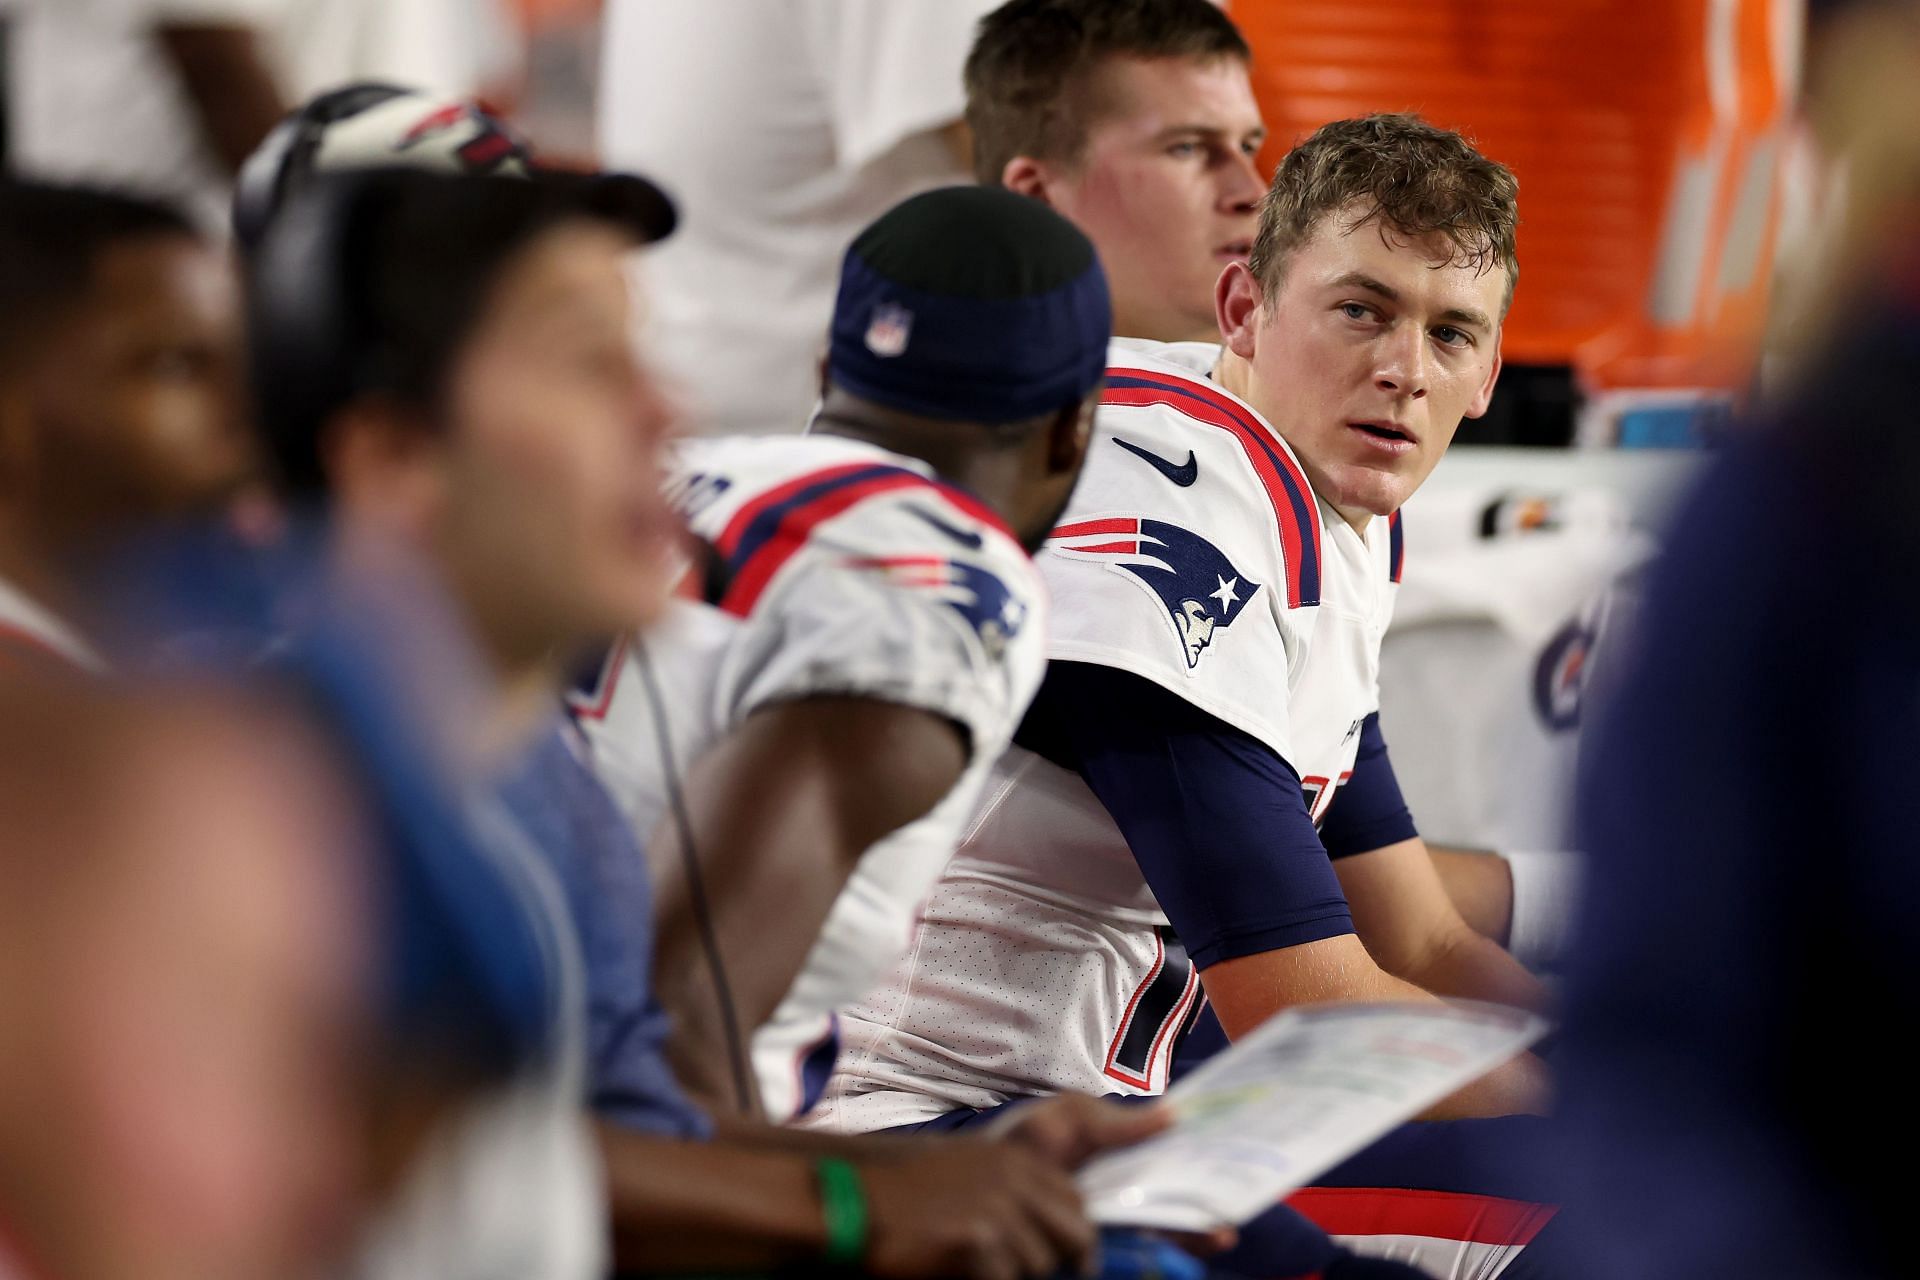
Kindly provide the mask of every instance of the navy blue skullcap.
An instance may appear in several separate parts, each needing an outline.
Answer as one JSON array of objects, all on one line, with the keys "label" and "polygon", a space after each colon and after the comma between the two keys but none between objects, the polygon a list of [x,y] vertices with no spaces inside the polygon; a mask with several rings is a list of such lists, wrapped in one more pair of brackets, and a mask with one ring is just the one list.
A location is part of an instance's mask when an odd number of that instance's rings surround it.
[{"label": "navy blue skullcap", "polygon": [[908,198],[857,236],[844,258],[830,338],[828,378],[850,393],[894,409],[928,418],[997,424],[1058,412],[1085,398],[1103,379],[1112,324],[1107,282],[1091,242],[1063,218],[1038,202],[992,187],[950,187]]}]

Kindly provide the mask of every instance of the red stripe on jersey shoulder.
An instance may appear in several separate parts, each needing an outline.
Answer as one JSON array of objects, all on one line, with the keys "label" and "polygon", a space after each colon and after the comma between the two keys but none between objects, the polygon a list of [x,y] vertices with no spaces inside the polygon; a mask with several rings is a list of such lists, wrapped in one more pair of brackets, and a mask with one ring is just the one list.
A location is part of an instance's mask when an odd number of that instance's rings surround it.
[{"label": "red stripe on jersey shoulder", "polygon": [[902,490],[919,489],[935,494],[971,517],[1012,539],[1014,535],[999,514],[969,493],[905,468],[880,463],[864,462],[819,469],[791,479],[753,498],[734,514],[713,545],[728,563],[729,579],[719,607],[738,616],[748,615],[778,571],[805,545],[813,529],[869,499]]},{"label": "red stripe on jersey shoulder", "polygon": [[1273,512],[1283,549],[1289,608],[1319,604],[1321,590],[1321,527],[1316,498],[1302,470],[1285,448],[1267,439],[1269,432],[1242,407],[1213,388],[1178,375],[1116,365],[1108,369],[1108,382],[1100,403],[1117,407],[1166,406],[1197,422],[1226,431],[1234,437],[1262,485]]}]

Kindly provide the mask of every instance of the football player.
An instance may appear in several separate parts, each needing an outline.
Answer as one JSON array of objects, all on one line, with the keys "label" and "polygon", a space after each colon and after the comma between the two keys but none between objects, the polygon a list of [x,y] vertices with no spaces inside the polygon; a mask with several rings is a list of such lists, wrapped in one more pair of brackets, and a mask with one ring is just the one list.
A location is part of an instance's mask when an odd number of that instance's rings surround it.
[{"label": "football player", "polygon": [[[1538,983],[1453,909],[1398,793],[1377,719],[1376,662],[1401,565],[1397,510],[1437,463],[1463,417],[1484,412],[1499,372],[1499,331],[1514,281],[1514,179],[1454,135],[1401,115],[1329,124],[1293,150],[1276,176],[1250,260],[1227,267],[1215,291],[1222,345],[1117,343],[1085,480],[1039,562],[1055,604],[1047,680],[900,964],[850,1016],[845,1065],[825,1104],[824,1122],[859,1129],[891,1127],[1044,1091],[1152,1093],[1164,1088],[1173,1053],[1204,995],[1232,1037],[1296,1002],[1464,995],[1542,1007]],[[1454,1114],[1502,1114],[1541,1106],[1541,1073],[1529,1059],[1505,1069],[1454,1101]]]},{"label": "football player", "polygon": [[[670,484],[701,545],[695,594],[657,637],[631,639],[576,706],[605,779],[646,834],[662,886],[661,987],[678,1019],[675,1060],[679,1075],[715,1105],[751,1104],[729,1075],[728,1018],[752,1036],[757,1093],[774,1119],[804,1112],[824,1086],[837,1047],[832,1013],[876,982],[910,930],[914,911],[951,854],[990,765],[1007,745],[1045,667],[1046,599],[1029,554],[1047,537],[1080,472],[1104,369],[1109,312],[1105,280],[1089,242],[1053,212],[1003,191],[955,186],[906,200],[864,232],[846,253],[830,339],[822,404],[805,437],[693,441],[682,447]],[[697,851],[728,991],[716,1001],[696,925],[695,886],[675,865]],[[673,810],[679,769],[685,769],[684,812]]]},{"label": "football player", "polygon": [[[1164,341],[1213,340],[1215,283],[1227,263],[1244,262],[1252,246],[1264,182],[1254,164],[1267,134],[1250,79],[1250,49],[1228,16],[1210,0],[1011,0],[985,18],[965,69],[976,178],[1047,202],[1087,234],[1100,253],[1113,289],[1116,336]],[[1534,954],[1550,953],[1563,923],[1573,870],[1568,855],[1507,850],[1492,858],[1475,851],[1434,848],[1435,867],[1464,917],[1479,931]]]}]

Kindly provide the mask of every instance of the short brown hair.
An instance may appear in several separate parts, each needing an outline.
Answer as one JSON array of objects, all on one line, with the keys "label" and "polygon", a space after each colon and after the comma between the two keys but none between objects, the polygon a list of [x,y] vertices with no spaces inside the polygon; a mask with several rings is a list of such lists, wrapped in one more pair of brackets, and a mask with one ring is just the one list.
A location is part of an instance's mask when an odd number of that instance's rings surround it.
[{"label": "short brown hair", "polygon": [[975,175],[982,184],[997,185],[1008,161],[1021,155],[1062,161],[1076,156],[1085,143],[1089,122],[1084,90],[1087,73],[1108,57],[1212,59],[1222,57],[1250,58],[1249,46],[1229,18],[1211,0],[1010,0],[983,18],[965,66],[966,120],[973,134]]},{"label": "short brown hair", "polygon": [[1248,267],[1271,297],[1281,281],[1287,256],[1310,238],[1323,219],[1358,201],[1365,207],[1350,230],[1369,222],[1408,238],[1442,235],[1452,244],[1452,261],[1482,272],[1497,265],[1507,269],[1507,288],[1502,313],[1511,305],[1516,280],[1517,180],[1508,168],[1481,155],[1466,138],[1409,114],[1383,113],[1327,123],[1293,148],[1281,161],[1265,198]]}]

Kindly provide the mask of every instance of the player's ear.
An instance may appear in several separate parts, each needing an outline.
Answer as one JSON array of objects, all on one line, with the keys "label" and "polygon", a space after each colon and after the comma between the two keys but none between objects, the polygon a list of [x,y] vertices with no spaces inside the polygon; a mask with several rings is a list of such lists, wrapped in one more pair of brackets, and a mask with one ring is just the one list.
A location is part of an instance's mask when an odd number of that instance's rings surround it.
[{"label": "player's ear", "polygon": [[351,405],[329,423],[321,442],[322,465],[334,506],[360,520],[398,536],[412,539],[426,535],[445,495],[445,442],[436,430],[397,405],[378,399]]},{"label": "player's ear", "polygon": [[1465,411],[1464,416],[1473,419],[1481,418],[1488,410],[1503,363],[1496,336],[1496,346],[1493,360],[1484,381]]},{"label": "player's ear", "polygon": [[1256,326],[1265,301],[1264,291],[1259,281],[1244,262],[1236,261],[1229,264],[1215,284],[1216,321],[1226,347],[1241,358],[1252,359],[1255,350]]},{"label": "player's ear", "polygon": [[1017,194],[1038,200],[1043,204],[1050,204],[1047,192],[1048,176],[1044,167],[1039,161],[1027,156],[1015,156],[1009,160],[1003,168],[1000,177],[1000,186]]},{"label": "player's ear", "polygon": [[1057,474],[1075,471],[1081,466],[1090,443],[1094,416],[1101,395],[1097,388],[1082,401],[1061,411],[1049,426],[1048,464],[1050,472]]}]

